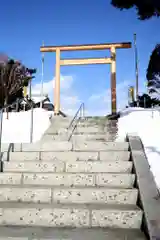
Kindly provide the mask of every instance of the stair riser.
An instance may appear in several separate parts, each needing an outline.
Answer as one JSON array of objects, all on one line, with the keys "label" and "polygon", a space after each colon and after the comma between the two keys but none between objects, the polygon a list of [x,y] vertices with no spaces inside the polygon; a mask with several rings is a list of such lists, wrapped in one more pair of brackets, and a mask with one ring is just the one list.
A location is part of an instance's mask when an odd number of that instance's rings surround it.
[{"label": "stair riser", "polygon": [[76,133],[85,133],[83,134],[88,133],[102,133],[102,135],[105,131],[105,129],[98,127],[87,127],[81,128],[83,127],[77,127],[75,130]]},{"label": "stair riser", "polygon": [[[100,142],[95,142],[97,141],[89,142],[83,142],[72,144],[74,143],[64,141],[58,142],[53,142],[40,142],[31,144],[27,143],[19,144],[14,144],[14,151],[32,151],[30,152],[37,151],[56,151],[54,152],[63,151],[88,151],[119,151],[127,151],[129,146],[127,142],[106,142],[108,143]],[[2,144],[2,152],[8,151],[9,144]]]},{"label": "stair riser", "polygon": [[88,162],[80,161],[75,163],[61,162],[56,161],[52,162],[49,162],[51,161],[41,163],[25,161],[25,162],[18,163],[20,162],[5,162],[4,165],[4,172],[10,171],[11,172],[56,172],[85,173],[103,173],[101,172],[108,173],[116,173],[121,172],[130,173],[132,169],[132,162],[126,161],[122,161],[110,162],[106,161],[92,162]]},{"label": "stair riser", "polygon": [[45,134],[45,135],[49,134],[47,135],[58,135],[59,133],[63,134],[62,133],[64,134],[67,133],[67,128],[63,127],[53,127],[55,128],[51,128],[46,131]]},{"label": "stair riser", "polygon": [[74,135],[71,140],[74,141],[82,141],[80,142],[85,141],[106,141],[104,142],[109,141],[111,141],[116,139],[116,135],[101,136],[97,135],[98,136],[94,135],[82,135],[84,136],[78,135]]},{"label": "stair riser", "polygon": [[95,126],[91,127],[87,126],[86,127],[78,126],[76,127],[75,132],[79,132],[84,133],[90,132],[92,133],[100,131],[101,133],[101,130],[104,134],[104,132],[108,132],[109,130],[112,131],[118,130],[119,129],[115,126],[109,126],[105,125],[107,126],[101,125],[103,126]]},{"label": "stair riser", "polygon": [[[63,141],[64,142],[58,141],[60,142],[49,142],[51,143],[45,142],[40,142],[29,144],[31,143],[21,143],[23,144],[18,143],[14,144],[14,151],[17,152],[28,151],[32,152],[37,151],[53,151],[57,152],[62,151],[71,151],[73,147],[71,142],[67,142]],[[2,152],[8,151],[9,144],[5,143],[7,144],[2,144]]]},{"label": "stair riser", "polygon": [[126,190],[112,189],[103,190],[93,189],[95,190],[89,189],[84,189],[80,190],[74,189],[65,190],[67,189],[59,190],[58,189],[53,191],[53,199],[58,203],[85,203],[83,204],[89,203],[93,203],[91,204],[97,203],[116,204],[136,204],[137,200],[137,192],[135,189],[130,190]]},{"label": "stair riser", "polygon": [[73,149],[76,151],[94,151],[92,152],[97,151],[128,151],[129,145],[127,142],[100,142],[94,141],[82,142],[84,141],[80,142],[80,141],[73,144]]},{"label": "stair riser", "polygon": [[121,189],[102,189],[104,190],[96,189],[89,189],[91,188],[83,189],[63,189],[53,188],[55,189],[47,188],[22,188],[17,187],[15,188],[0,188],[0,202],[19,202],[38,203],[80,203],[85,204],[89,203],[92,204],[96,203],[117,204],[129,204],[133,205],[136,204],[137,200],[137,190],[133,189],[131,190],[125,189],[119,190]]},{"label": "stair riser", "polygon": [[[105,161],[128,161],[130,157],[130,152],[126,151],[117,151],[113,152],[66,152],[68,153],[64,152],[10,152],[9,156],[9,160],[12,161],[36,161],[40,160],[45,161],[52,161],[56,160],[61,161],[67,161],[72,162],[81,160],[88,161],[86,160]],[[6,151],[3,155],[3,161],[7,161],[7,154]]]},{"label": "stair riser", "polygon": [[79,123],[77,124],[77,128],[82,127],[80,128],[94,127],[100,127],[100,126],[104,127],[107,125],[105,123],[100,125],[97,123],[92,122],[94,123],[91,122],[89,123],[90,122],[86,123]]},{"label": "stair riser", "polygon": [[86,133],[88,134],[83,134],[79,133],[81,134],[74,134],[71,139],[71,140],[75,140],[74,139],[80,142],[84,142],[82,141],[86,142],[89,141],[96,142],[94,141],[98,142],[96,141],[103,142],[111,142],[116,141],[114,140],[118,137],[117,133],[108,133],[107,135],[99,134],[93,133],[95,134]]},{"label": "stair riser", "polygon": [[44,138],[40,141],[46,142],[47,140],[48,142],[51,141],[67,141],[68,140],[68,136],[66,135],[61,136],[63,135],[59,136],[61,135],[46,135],[42,137]]},{"label": "stair riser", "polygon": [[27,226],[55,227],[76,227],[80,228],[85,227],[99,227],[99,226],[103,227],[124,228],[128,228],[139,229],[141,225],[142,217],[142,212],[137,210],[129,211],[107,210],[94,210],[90,211],[86,209],[58,209],[60,208],[54,209],[21,209],[11,208],[9,209],[0,209],[0,225]]},{"label": "stair riser", "polygon": [[66,171],[69,172],[95,172],[99,173],[106,172],[110,173],[123,172],[130,173],[132,169],[132,162],[119,161],[115,162],[106,162],[108,161],[102,162],[86,162],[80,161],[76,163],[67,163],[66,166]]},{"label": "stair riser", "polygon": [[65,128],[69,127],[69,125],[71,121],[59,121],[61,122],[57,122],[53,123],[55,122],[51,123],[54,124],[50,126],[50,128],[59,127],[59,128],[64,127]]},{"label": "stair riser", "polygon": [[96,186],[94,187],[102,186],[111,187],[128,188],[132,188],[135,181],[135,175],[127,174],[102,174],[104,173],[96,174],[57,174],[53,173],[49,174],[33,173],[28,173],[24,174],[18,173],[4,173],[0,175],[0,185],[4,185],[9,184],[18,185],[22,184],[27,185],[50,186],[64,186],[68,187],[79,186]]}]

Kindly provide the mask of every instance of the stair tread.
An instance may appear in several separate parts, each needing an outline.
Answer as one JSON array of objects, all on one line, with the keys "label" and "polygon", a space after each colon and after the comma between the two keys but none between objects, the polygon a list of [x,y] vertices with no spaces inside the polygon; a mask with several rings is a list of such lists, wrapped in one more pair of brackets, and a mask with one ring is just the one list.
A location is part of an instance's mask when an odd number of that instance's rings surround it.
[{"label": "stair tread", "polygon": [[[59,228],[37,227],[20,227],[14,226],[16,227],[0,227],[0,240],[32,240],[64,240],[98,240],[96,239],[103,240],[144,240],[146,239],[143,233],[139,230],[134,229],[130,230],[126,229],[122,229],[94,228],[96,229],[90,228],[77,229],[71,228],[67,228],[65,229]],[[11,239],[9,238],[7,237],[11,237]]]},{"label": "stair tread", "polygon": [[114,211],[112,210],[121,211],[141,211],[141,210],[137,205],[123,204],[109,204],[103,203],[97,204],[99,203],[94,204],[72,203],[34,203],[11,202],[0,202],[0,208],[3,209],[3,208],[6,209],[14,208],[19,209],[25,209],[29,208],[36,209],[53,209],[57,208],[64,209],[68,209],[68,208],[72,209],[76,208],[77,209],[87,209],[92,211],[93,210],[107,210]]},{"label": "stair tread", "polygon": [[[27,174],[32,175],[36,174],[51,175],[51,176],[54,175],[82,175],[80,174],[85,175],[94,175],[94,176],[102,174],[105,175],[110,176],[114,175],[118,176],[116,175],[125,176],[135,176],[135,174],[134,173],[116,172],[114,173],[110,172],[106,173],[108,172],[101,172],[95,173],[97,172],[92,173],[86,172],[78,172],[80,173],[76,172],[52,172],[54,173],[50,172],[38,172],[34,171],[36,172],[13,172],[12,174],[15,175],[21,175],[25,174],[25,175]],[[9,175],[10,177],[11,172],[9,171],[6,171],[2,172],[0,176],[6,176],[4,175],[8,176]]]},{"label": "stair tread", "polygon": [[69,173],[65,172],[57,173],[35,173],[37,172],[29,173],[25,173],[17,172],[13,173],[9,172],[3,172],[0,176],[0,186],[11,186],[11,185],[15,186],[15,185],[19,186],[23,185],[27,186],[41,186],[43,189],[43,186],[49,186],[53,188],[58,186],[71,187],[89,187],[89,186],[94,188],[98,187],[103,188],[103,187],[110,188],[115,188],[126,189],[133,188],[135,180],[135,174],[127,173],[119,173],[115,174],[109,173]]},{"label": "stair tread", "polygon": [[69,161],[66,161],[55,159],[51,160],[38,160],[40,161],[35,160],[31,160],[27,161],[28,160],[14,161],[5,161],[4,164],[18,164],[25,163],[23,164],[33,163],[40,164],[51,163],[49,164],[63,162],[67,164],[72,164],[85,163],[89,164],[87,163],[99,164],[97,163],[102,164],[106,164],[111,163],[113,164],[118,162],[119,163],[129,164],[127,162],[133,163],[131,162],[133,161],[128,161],[114,160],[116,161],[110,160],[93,160],[91,159],[87,160],[83,160],[71,161],[73,162]]},{"label": "stair tread", "polygon": [[4,166],[3,167],[4,171],[15,172],[65,172],[63,171],[70,172],[86,172],[91,173],[106,172],[125,172],[130,173],[132,169],[133,163],[130,161],[123,161],[119,160],[113,161],[83,161],[85,160],[80,161],[70,162],[61,161],[55,160],[57,161],[40,161],[42,162],[34,161],[28,161],[30,162],[25,161],[17,162],[19,161],[4,162]]},{"label": "stair tread", "polygon": [[138,191],[137,188],[131,187],[126,188],[124,187],[113,186],[109,187],[107,186],[77,186],[75,185],[71,187],[72,186],[55,185],[42,185],[44,184],[39,185],[33,184],[25,184],[21,183],[23,184],[13,184],[15,185],[9,184],[2,184],[0,185],[0,189],[6,188],[9,189],[23,189],[27,188],[44,189],[50,189],[71,190],[69,191],[76,190],[82,190],[86,189],[96,191],[102,190],[102,191],[106,190],[111,191],[109,190],[120,191],[124,191],[128,192],[133,191]]},{"label": "stair tread", "polygon": [[[82,150],[78,151],[73,149],[72,151],[53,151],[55,150],[51,151],[47,151],[54,154],[55,153],[56,154],[64,152],[66,153],[70,152],[71,153],[75,153],[80,152],[85,153],[87,152]],[[35,151],[29,152],[25,150],[22,152],[23,151],[10,152],[10,154],[15,154],[19,153],[24,154],[29,154],[42,152],[44,151]],[[114,150],[118,153],[119,152],[120,153],[125,152],[126,153],[127,152],[131,152],[128,150]],[[105,152],[114,152],[112,150],[108,150]],[[91,154],[94,152],[91,151],[87,151]],[[97,152],[100,152],[98,149]],[[114,141],[110,141],[108,142],[112,142]]]},{"label": "stair tread", "polygon": [[[84,160],[89,161],[87,160],[98,161],[113,161],[118,159],[122,161],[128,161],[130,158],[130,152],[128,151],[123,151],[109,152],[111,151],[103,152],[84,152],[80,151],[76,152],[77,151],[63,152],[28,152],[24,151],[22,152],[10,152],[9,156],[9,160],[12,161],[19,161],[19,162],[23,160],[24,161],[47,161],[45,160],[53,161],[56,159],[60,160],[61,161],[75,161]],[[3,161],[7,161],[8,157],[7,152],[3,154]]]}]

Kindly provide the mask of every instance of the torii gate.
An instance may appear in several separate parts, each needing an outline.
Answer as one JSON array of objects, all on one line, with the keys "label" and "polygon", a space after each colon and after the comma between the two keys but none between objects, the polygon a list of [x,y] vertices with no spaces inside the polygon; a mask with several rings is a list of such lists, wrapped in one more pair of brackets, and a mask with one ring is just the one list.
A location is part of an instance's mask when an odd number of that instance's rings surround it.
[{"label": "torii gate", "polygon": [[[110,43],[98,44],[78,45],[74,45],[54,46],[41,46],[40,49],[41,52],[56,52],[56,62],[55,77],[54,98],[54,113],[55,115],[59,115],[60,109],[60,66],[69,65],[76,65],[97,64],[111,64],[111,104],[112,114],[115,114],[117,110],[116,97],[116,49],[127,48],[131,48],[131,42],[126,42],[124,43]],[[105,49],[110,49],[111,53],[111,57],[109,58],[94,58],[74,59],[61,59],[59,54],[63,51],[69,51],[90,50],[103,50]]]}]

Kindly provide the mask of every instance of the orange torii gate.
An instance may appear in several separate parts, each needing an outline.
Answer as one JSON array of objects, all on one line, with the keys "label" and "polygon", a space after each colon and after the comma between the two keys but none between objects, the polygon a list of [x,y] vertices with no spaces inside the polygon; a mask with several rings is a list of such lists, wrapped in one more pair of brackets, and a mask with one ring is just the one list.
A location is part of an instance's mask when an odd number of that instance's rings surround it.
[{"label": "orange torii gate", "polygon": [[[126,42],[124,43],[108,43],[98,44],[78,45],[73,45],[53,46],[41,46],[40,49],[41,52],[56,52],[56,62],[55,77],[54,98],[54,111],[55,115],[59,115],[60,109],[60,66],[71,65],[102,64],[110,64],[111,66],[111,104],[112,114],[115,114],[117,110],[116,97],[116,49],[129,48],[131,48],[131,42]],[[90,50],[103,50],[105,49],[110,49],[111,55],[111,57],[107,58],[94,58],[74,59],[61,59],[59,54],[63,51],[69,51]]]}]

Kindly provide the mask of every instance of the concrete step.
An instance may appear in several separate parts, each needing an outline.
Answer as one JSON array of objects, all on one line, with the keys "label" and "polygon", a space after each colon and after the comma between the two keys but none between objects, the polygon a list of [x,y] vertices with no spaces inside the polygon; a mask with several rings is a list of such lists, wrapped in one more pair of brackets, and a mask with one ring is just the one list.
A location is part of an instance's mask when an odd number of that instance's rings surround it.
[{"label": "concrete step", "polygon": [[95,137],[95,139],[98,138],[104,138],[109,134],[105,133],[100,134],[90,133],[80,133],[75,131],[73,135],[72,136],[72,137],[77,136],[77,137],[81,137],[85,136],[84,137],[88,136],[89,137],[93,137],[91,138]]},{"label": "concrete step", "polygon": [[86,227],[104,227],[121,228],[140,229],[141,226],[143,213],[138,207],[130,205],[110,205],[106,204],[102,205],[94,204],[89,204],[85,205],[81,204],[73,204],[69,205],[57,204],[53,205],[45,204],[26,204],[18,203],[14,204],[8,203],[0,203],[0,226],[24,226],[59,227],[75,227],[79,228]]},{"label": "concrete step", "polygon": [[106,126],[106,123],[98,124],[100,123],[94,122],[90,122],[86,121],[85,123],[85,121],[83,122],[79,121],[81,122],[78,122],[77,127],[95,127],[102,126]]},{"label": "concrete step", "polygon": [[86,125],[84,126],[93,125],[106,124],[108,121],[108,119],[98,120],[94,120],[84,119],[80,119],[79,121],[79,125]]},{"label": "concrete step", "polygon": [[[45,142],[27,143],[17,143],[13,144],[14,146],[14,151],[32,151],[30,152],[37,151],[70,151],[72,150],[72,143],[67,141],[52,141],[50,142]],[[10,144],[6,143],[2,144],[2,152],[8,151]]]},{"label": "concrete step", "polygon": [[72,137],[72,141],[82,141],[80,142],[85,141],[102,141],[100,142],[105,141],[105,142],[108,141],[113,141],[111,140],[117,136],[114,134],[81,134],[77,133],[77,134],[75,133]]},{"label": "concrete step", "polygon": [[44,142],[59,141],[68,141],[68,136],[65,134],[61,135],[63,134],[55,134],[57,135],[53,134],[46,134],[46,136],[45,134],[41,140],[41,143],[43,141]]},{"label": "concrete step", "polygon": [[67,133],[67,127],[59,126],[51,126],[50,128],[46,130],[45,135],[58,135],[60,133]]},{"label": "concrete step", "polygon": [[69,228],[63,229],[65,228],[54,228],[30,227],[0,227],[0,240],[54,240],[98,240],[96,239],[103,240],[144,240],[146,239],[144,235],[140,230],[136,229],[113,229],[101,228],[103,229],[97,228],[81,228],[75,229]]},{"label": "concrete step", "polygon": [[54,126],[59,127],[68,128],[70,124],[71,121],[60,121],[58,122],[57,120],[55,123],[54,121],[51,125],[53,128]]},{"label": "concrete step", "polygon": [[127,204],[136,205],[138,193],[137,189],[119,189],[99,188],[92,188],[88,187],[90,188],[69,188],[71,189],[63,188],[58,188],[53,190],[53,196],[54,202],[59,203],[73,203],[94,204],[98,203],[98,204],[102,203],[111,204]]},{"label": "concrete step", "polygon": [[[89,134],[87,133],[83,134],[77,133],[75,132],[73,136],[72,134],[71,141],[71,142],[76,141],[101,141],[99,142],[105,141],[105,142],[107,141],[112,142],[110,141],[115,141],[118,135],[115,133],[99,134],[100,133],[94,134]],[[69,137],[69,134],[65,133],[63,134],[47,134],[43,136],[42,140],[45,141],[68,141]]]},{"label": "concrete step", "polygon": [[98,162],[92,161],[88,162],[84,161],[78,161],[80,162],[72,163],[66,163],[66,172],[89,172],[101,173],[106,172],[111,173],[123,172],[130,173],[132,169],[133,163],[129,161],[128,162],[124,161],[105,161]]},{"label": "concrete step", "polygon": [[83,142],[77,142],[74,144],[73,145],[73,150],[78,151],[128,151],[129,147],[129,143],[127,142],[104,142],[90,141],[86,142],[82,141]]},{"label": "concrete step", "polygon": [[108,188],[104,188],[82,187],[76,188],[59,187],[45,186],[47,187],[35,186],[13,185],[2,185],[0,188],[0,202],[8,202],[37,203],[61,203],[68,204],[72,203],[87,204],[94,204],[98,203],[99,204],[103,203],[110,204],[121,204],[136,205],[138,193],[137,189],[128,189]]},{"label": "concrete step", "polygon": [[56,122],[54,123],[59,123],[59,122],[63,123],[64,122],[68,122],[72,121],[73,117],[72,116],[64,117],[58,116],[54,116],[51,121],[52,123]]},{"label": "concrete step", "polygon": [[134,184],[135,180],[135,175],[133,174],[113,174],[101,173],[97,174],[77,173],[27,173],[7,173],[5,172],[0,174],[0,185],[12,184],[13,185],[20,185],[20,184],[24,185],[53,186],[65,186],[69,187],[80,186],[93,186],[97,187],[102,186],[109,187],[130,188],[132,188]]},{"label": "concrete step", "polygon": [[75,132],[82,133],[104,133],[104,128],[98,126],[96,127],[97,126],[91,127],[83,127],[77,126],[77,129],[76,127]]},{"label": "concrete step", "polygon": [[94,137],[95,134],[96,138],[99,137],[103,137],[117,134],[117,131],[112,131],[106,130],[108,131],[102,131],[98,132],[100,131],[94,132],[84,132],[74,131],[73,135],[84,136],[89,136]]},{"label": "concrete step", "polygon": [[53,131],[57,130],[61,128],[67,128],[69,125],[71,121],[71,119],[63,119],[61,118],[57,119],[53,118],[51,121],[51,123],[49,127],[46,132],[49,132],[50,130]]},{"label": "concrete step", "polygon": [[18,162],[14,161],[15,162],[4,162],[3,164],[3,168],[4,172],[63,172],[65,168],[65,163],[61,161],[55,161],[51,162],[51,161],[46,162],[48,161],[43,162],[29,161]]},{"label": "concrete step", "polygon": [[77,142],[74,144],[73,145],[73,149],[76,151],[128,151],[129,146],[128,142],[101,142],[93,141],[85,142],[81,141],[83,142]]},{"label": "concrete step", "polygon": [[127,173],[131,173],[133,164],[131,161],[83,161],[79,161],[72,163],[68,162],[64,162],[55,160],[54,162],[48,161],[39,162],[33,161],[26,161],[20,162],[16,161],[12,162],[4,162],[3,167],[4,172],[44,172],[48,173],[51,172],[51,173],[55,172],[86,173],[121,173],[119,172]]},{"label": "concrete step", "polygon": [[94,116],[96,117],[90,116],[91,117],[88,116],[82,119],[79,120],[82,122],[98,122],[96,123],[108,121],[108,118],[104,116],[99,117],[101,116]]},{"label": "concrete step", "polygon": [[109,129],[116,129],[117,127],[118,120],[117,122],[117,120],[113,121],[115,120],[108,120],[104,119],[106,120],[100,120],[96,121],[92,120],[93,121],[86,121],[88,120],[81,121],[78,123],[78,127],[99,127]]},{"label": "concrete step", "polygon": [[[52,141],[50,142],[44,142],[30,143],[14,144],[14,151],[59,151],[69,151],[73,150],[78,151],[121,151],[127,151],[129,147],[129,146],[128,142],[98,142],[94,141],[88,142],[83,142],[72,144],[71,142],[65,141]],[[7,151],[10,145],[10,144],[5,143],[7,144],[2,144],[2,152]]]},{"label": "concrete step", "polygon": [[99,161],[128,161],[130,158],[130,152],[128,151],[118,151],[98,152],[82,152],[71,151],[69,152],[10,152],[8,156],[7,152],[4,152],[2,159],[4,161],[8,161],[6,160],[13,161],[34,161],[38,160],[45,161],[53,161],[55,160],[72,162],[77,161],[83,160],[86,161],[92,160]]}]

